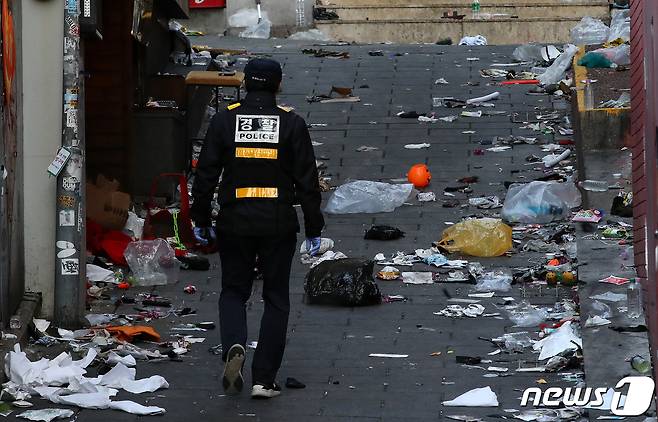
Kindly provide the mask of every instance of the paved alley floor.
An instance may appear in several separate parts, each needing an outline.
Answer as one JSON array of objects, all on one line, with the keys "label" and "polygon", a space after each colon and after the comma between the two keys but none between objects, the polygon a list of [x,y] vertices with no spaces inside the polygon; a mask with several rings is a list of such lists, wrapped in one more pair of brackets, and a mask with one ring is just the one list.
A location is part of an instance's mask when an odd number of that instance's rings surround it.
[{"label": "paved alley floor", "polygon": [[[572,289],[541,286],[514,289],[480,301],[488,313],[500,313],[501,317],[449,318],[432,314],[448,306],[450,297],[465,298],[474,289],[468,284],[405,285],[400,281],[377,281],[384,295],[404,295],[407,301],[353,309],[305,304],[303,281],[308,269],[295,257],[291,282],[292,307],[287,348],[279,378],[294,377],[308,385],[304,390],[284,390],[281,397],[268,401],[251,401],[247,391],[236,397],[224,396],[221,386],[222,361],[207,350],[220,342],[218,329],[193,334],[206,337],[205,343],[195,344],[181,362],[137,363],[138,378],[156,374],[165,376],[171,388],[130,398],[166,408],[167,414],[152,419],[160,421],[228,421],[409,422],[449,420],[447,416],[462,415],[489,420],[512,417],[512,409],[521,410],[520,397],[526,387],[573,386],[579,370],[557,373],[516,372],[518,368],[537,367],[537,353],[487,355],[498,348],[483,339],[526,330],[537,340],[537,328],[521,329],[512,325],[502,308],[504,297],[525,298],[535,305],[551,306],[558,300],[575,298]],[[309,123],[318,161],[323,161],[332,186],[359,179],[389,182],[404,177],[411,164],[426,163],[434,176],[428,190],[436,193],[438,202],[420,203],[414,200],[388,214],[326,215],[327,226],[323,236],[335,239],[336,249],[351,257],[372,258],[379,252],[386,254],[431,247],[448,225],[467,216],[493,216],[498,210],[485,211],[470,207],[443,208],[443,190],[465,176],[479,176],[470,195],[455,193],[461,204],[468,204],[468,196],[498,195],[502,200],[506,192],[504,182],[531,181],[544,173],[525,161],[530,154],[543,155],[539,145],[517,145],[506,151],[474,155],[473,150],[489,148],[481,143],[497,136],[522,135],[552,142],[555,137],[520,128],[515,113],[523,120],[542,111],[569,113],[569,103],[546,95],[527,95],[527,86],[487,86],[493,80],[482,78],[478,71],[495,63],[511,63],[512,46],[473,47],[418,45],[327,46],[325,50],[350,52],[350,59],[318,58],[302,54],[300,44],[287,44],[277,48],[274,40],[260,45],[249,43],[249,52],[269,55],[284,65],[284,81],[279,103],[292,106]],[[176,303],[198,309],[198,316],[157,320],[153,325],[166,339],[172,326],[180,322],[218,321],[217,304],[220,281],[217,257],[213,257],[213,269],[208,273],[183,272],[180,283],[156,290],[164,296],[175,297]],[[460,114],[461,109],[432,108],[433,97],[473,98],[496,91],[502,95],[488,111],[505,111],[500,115],[486,115],[479,118],[460,117],[454,122],[423,123],[395,116],[399,111],[436,112],[438,117]],[[449,408],[440,404],[474,388],[491,386],[501,405],[489,408]],[[529,252],[493,259],[463,257],[483,264],[488,269],[532,266],[542,262],[545,254]],[[332,86],[351,87],[362,102],[333,104],[307,103],[306,96],[328,94]],[[396,226],[407,234],[400,240],[383,242],[363,239],[364,231],[375,223]],[[141,418],[114,411],[81,410],[77,421],[133,421]],[[262,307],[258,280],[248,308],[251,340],[256,340]],[[469,368],[455,362],[456,355],[480,356],[493,362]],[[390,359],[368,357],[372,353],[404,354],[409,357]],[[509,372],[492,377],[486,366],[507,367]],[[183,286],[194,283],[199,291],[194,295],[182,295]],[[429,149],[407,150],[404,144],[431,143]],[[220,38],[207,37],[196,42],[225,46]],[[378,148],[370,152],[356,152],[363,145]],[[372,50],[383,50],[383,56],[369,56]],[[413,269],[429,271],[429,267],[418,263]],[[439,77],[449,84],[434,84]]]}]

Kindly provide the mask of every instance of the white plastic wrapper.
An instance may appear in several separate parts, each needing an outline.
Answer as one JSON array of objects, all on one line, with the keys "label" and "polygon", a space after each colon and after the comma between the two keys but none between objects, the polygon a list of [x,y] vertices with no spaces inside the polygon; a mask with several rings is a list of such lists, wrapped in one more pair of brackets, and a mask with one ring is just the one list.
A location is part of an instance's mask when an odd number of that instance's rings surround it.
[{"label": "white plastic wrapper", "polygon": [[347,183],[338,187],[329,200],[324,211],[331,214],[370,213],[391,212],[404,203],[409,197],[413,190],[413,184],[391,184],[380,182],[366,181],[362,180]]}]

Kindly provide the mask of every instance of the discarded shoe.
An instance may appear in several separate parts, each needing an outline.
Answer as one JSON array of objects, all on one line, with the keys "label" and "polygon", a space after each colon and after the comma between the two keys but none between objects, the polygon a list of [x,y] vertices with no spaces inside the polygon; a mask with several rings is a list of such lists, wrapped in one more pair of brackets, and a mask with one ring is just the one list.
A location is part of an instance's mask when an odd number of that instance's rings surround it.
[{"label": "discarded shoe", "polygon": [[245,350],[243,346],[239,344],[235,344],[229,349],[223,375],[223,385],[224,389],[227,394],[237,394],[241,392],[243,388],[244,382],[242,374],[242,369],[245,358]]},{"label": "discarded shoe", "polygon": [[286,379],[286,385],[285,383],[286,388],[293,389],[302,389],[306,387],[307,386],[303,383],[294,378],[290,377]]},{"label": "discarded shoe", "polygon": [[269,385],[259,384],[254,384],[252,388],[252,392],[251,397],[257,399],[267,399],[279,396],[281,393],[281,388],[277,383],[273,383]]}]

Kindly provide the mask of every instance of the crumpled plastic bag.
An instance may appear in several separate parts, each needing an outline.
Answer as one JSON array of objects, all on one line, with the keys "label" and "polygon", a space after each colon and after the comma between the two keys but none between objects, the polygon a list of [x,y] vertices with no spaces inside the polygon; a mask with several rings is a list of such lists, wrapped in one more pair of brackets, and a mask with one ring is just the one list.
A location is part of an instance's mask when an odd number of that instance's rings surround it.
[{"label": "crumpled plastic bag", "polygon": [[624,66],[630,65],[630,44],[622,44],[615,47],[604,48],[595,50],[586,54],[595,53],[602,54],[611,62],[617,65]]},{"label": "crumpled plastic bag", "polygon": [[515,223],[544,224],[565,219],[570,215],[570,209],[581,205],[581,195],[575,184],[569,182],[563,183],[534,181],[527,184],[513,184],[509,188],[501,214],[505,221]]},{"label": "crumpled plastic bag", "polygon": [[487,40],[484,36],[480,35],[475,35],[477,36],[466,36],[461,39],[458,45],[475,46],[479,45],[483,46],[487,46]]},{"label": "crumpled plastic bag", "polygon": [[500,220],[491,218],[483,218],[467,220],[456,224],[444,230],[442,238],[438,245],[450,252],[460,252],[468,255],[480,257],[491,257],[500,256],[512,249],[512,229]]},{"label": "crumpled plastic bag", "polygon": [[413,184],[392,184],[370,181],[360,180],[341,185],[334,192],[330,198],[325,208],[325,212],[332,214],[367,213],[392,212],[398,207],[402,205],[409,197],[413,190]]},{"label": "crumpled plastic bag", "polygon": [[297,32],[291,35],[287,38],[290,40],[297,40],[310,41],[327,42],[332,41],[331,37],[330,37],[321,31],[317,29],[310,29],[306,31]]},{"label": "crumpled plastic bag", "polygon": [[586,16],[573,28],[571,30],[571,38],[573,43],[577,45],[583,45],[602,44],[608,40],[610,29],[602,20]]},{"label": "crumpled plastic bag", "polygon": [[565,73],[571,66],[573,57],[575,56],[579,48],[571,44],[564,45],[564,52],[558,57],[557,57],[553,63],[545,72],[538,76],[541,85],[546,85],[557,84],[565,77]]},{"label": "crumpled plastic bag", "polygon": [[537,308],[527,302],[523,301],[513,308],[508,310],[508,314],[511,321],[518,327],[536,327],[548,319],[549,315],[545,309],[541,308]]},{"label": "crumpled plastic bag", "polygon": [[176,259],[174,249],[163,239],[152,240],[133,242],[128,245],[124,253],[127,262],[132,272],[138,286],[145,286],[164,285],[178,281],[180,269],[180,262]]},{"label": "crumpled plastic bag", "polygon": [[345,306],[360,306],[381,304],[381,293],[372,276],[373,272],[374,261],[349,258],[334,261],[325,261],[310,270],[306,277],[304,286],[305,292],[311,304],[327,304]]},{"label": "crumpled plastic bag", "polygon": [[261,22],[257,22],[259,18],[257,9],[244,8],[239,10],[234,14],[229,17],[228,22],[230,27],[247,28],[238,35],[243,38],[250,38],[267,39],[270,37],[271,23],[266,12],[261,12]]},{"label": "crumpled plastic bag", "polygon": [[543,47],[542,45],[530,43],[530,44],[521,45],[516,48],[513,53],[514,59],[518,61],[523,62],[543,61],[542,54],[541,55]]},{"label": "crumpled plastic bag", "polygon": [[513,276],[509,270],[497,270],[484,273],[477,281],[475,288],[476,291],[481,292],[504,291],[509,291],[513,280]]},{"label": "crumpled plastic bag", "polygon": [[620,39],[625,42],[629,42],[630,40],[631,25],[630,10],[628,9],[622,10],[618,9],[614,9],[611,13],[611,18],[612,16],[608,40],[608,42],[612,42],[618,39]]}]

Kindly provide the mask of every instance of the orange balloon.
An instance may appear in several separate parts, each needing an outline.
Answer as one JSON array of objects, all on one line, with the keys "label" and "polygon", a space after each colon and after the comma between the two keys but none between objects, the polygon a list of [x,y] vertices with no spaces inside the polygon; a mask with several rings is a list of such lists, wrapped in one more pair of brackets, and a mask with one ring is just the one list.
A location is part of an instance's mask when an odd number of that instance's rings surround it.
[{"label": "orange balloon", "polygon": [[430,172],[428,168],[425,164],[417,164],[411,167],[407,175],[408,177],[408,181],[413,184],[417,188],[422,188],[427,187],[430,183],[432,177]]}]

